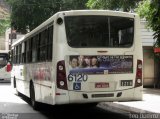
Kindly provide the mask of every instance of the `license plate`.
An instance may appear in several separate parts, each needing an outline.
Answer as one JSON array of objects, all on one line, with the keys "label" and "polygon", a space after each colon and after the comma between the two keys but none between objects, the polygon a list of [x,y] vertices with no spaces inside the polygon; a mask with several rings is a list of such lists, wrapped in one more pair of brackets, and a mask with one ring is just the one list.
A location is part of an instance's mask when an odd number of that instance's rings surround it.
[{"label": "license plate", "polygon": [[121,86],[132,86],[133,84],[133,80],[121,80]]},{"label": "license plate", "polygon": [[99,82],[101,83],[95,83],[95,88],[109,88],[109,83]]}]

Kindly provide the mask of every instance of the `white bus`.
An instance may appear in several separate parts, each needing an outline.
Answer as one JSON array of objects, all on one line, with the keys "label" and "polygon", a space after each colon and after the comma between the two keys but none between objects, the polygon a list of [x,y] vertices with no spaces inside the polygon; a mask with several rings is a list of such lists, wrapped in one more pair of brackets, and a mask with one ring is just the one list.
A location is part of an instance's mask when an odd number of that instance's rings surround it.
[{"label": "white bus", "polygon": [[9,51],[5,50],[0,50],[0,82],[10,82],[11,80],[11,65],[9,59],[9,53],[8,55]]},{"label": "white bus", "polygon": [[95,103],[105,101],[125,101],[142,100],[142,89],[143,85],[142,78],[142,63],[143,63],[141,39],[140,38],[140,22],[139,18],[136,14],[104,10],[77,10],[73,11],[65,11],[59,12],[54,15],[29,33],[23,38],[12,44],[13,54],[13,61],[12,80],[17,91],[31,98],[33,108],[37,108],[37,102],[47,103],[53,105],[59,104],[82,103]]}]

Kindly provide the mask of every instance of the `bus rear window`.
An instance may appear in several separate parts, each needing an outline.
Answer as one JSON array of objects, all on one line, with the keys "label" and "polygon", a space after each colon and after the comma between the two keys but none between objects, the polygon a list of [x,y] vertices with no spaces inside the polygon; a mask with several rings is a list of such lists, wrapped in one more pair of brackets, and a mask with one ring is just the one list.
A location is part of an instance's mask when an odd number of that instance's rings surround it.
[{"label": "bus rear window", "polygon": [[108,47],[115,47],[113,48],[120,47],[131,47],[133,43],[134,29],[134,19],[130,18],[123,17],[105,16],[66,16],[65,18],[65,22],[67,41],[69,46],[74,47],[82,48],[85,47],[91,48]]}]

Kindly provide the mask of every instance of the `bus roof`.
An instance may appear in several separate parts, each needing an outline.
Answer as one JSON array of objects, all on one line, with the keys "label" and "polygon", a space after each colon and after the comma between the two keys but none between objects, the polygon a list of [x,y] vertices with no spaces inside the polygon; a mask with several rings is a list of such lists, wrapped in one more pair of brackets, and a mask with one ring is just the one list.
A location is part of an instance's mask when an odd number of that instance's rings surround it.
[{"label": "bus roof", "polygon": [[66,13],[67,15],[67,13],[70,14],[76,13],[77,16],[80,12],[81,13],[85,14],[90,13],[87,15],[90,15],[92,13],[98,13],[96,14],[100,13],[100,14],[104,13],[105,15],[109,14],[116,15],[120,14],[121,16],[128,15],[138,15],[136,13],[126,12],[120,11],[106,10],[71,10],[67,11],[61,11],[56,14]]},{"label": "bus roof", "polygon": [[17,44],[25,39],[25,36],[22,36],[22,37],[13,43],[12,46],[16,45]]}]

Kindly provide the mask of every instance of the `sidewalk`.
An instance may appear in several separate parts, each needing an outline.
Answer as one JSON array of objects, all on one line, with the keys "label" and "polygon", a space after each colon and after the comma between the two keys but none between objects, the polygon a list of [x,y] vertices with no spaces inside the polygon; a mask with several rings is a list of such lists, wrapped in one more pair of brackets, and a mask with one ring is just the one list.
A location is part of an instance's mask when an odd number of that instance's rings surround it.
[{"label": "sidewalk", "polygon": [[160,89],[156,89],[144,88],[143,91],[143,101],[139,101],[127,102],[104,102],[99,104],[100,107],[108,110],[113,110],[114,112],[123,113],[123,114],[126,113],[159,113],[160,115]]}]

